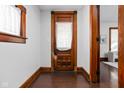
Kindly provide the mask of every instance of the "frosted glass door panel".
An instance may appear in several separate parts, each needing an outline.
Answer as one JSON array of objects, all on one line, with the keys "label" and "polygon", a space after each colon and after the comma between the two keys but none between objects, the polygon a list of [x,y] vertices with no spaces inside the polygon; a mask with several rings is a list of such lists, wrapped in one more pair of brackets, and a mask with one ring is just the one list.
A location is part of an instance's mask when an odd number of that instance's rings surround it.
[{"label": "frosted glass door panel", "polygon": [[58,50],[63,51],[71,49],[72,41],[72,30],[73,32],[72,26],[72,22],[56,22],[56,46]]},{"label": "frosted glass door panel", "polygon": [[111,51],[118,51],[118,29],[112,29],[111,32]]},{"label": "frosted glass door panel", "polygon": [[9,34],[20,36],[20,27],[21,13],[20,9],[17,8],[17,7],[9,5],[0,5],[0,13],[1,11],[0,16],[0,32],[4,33]]}]

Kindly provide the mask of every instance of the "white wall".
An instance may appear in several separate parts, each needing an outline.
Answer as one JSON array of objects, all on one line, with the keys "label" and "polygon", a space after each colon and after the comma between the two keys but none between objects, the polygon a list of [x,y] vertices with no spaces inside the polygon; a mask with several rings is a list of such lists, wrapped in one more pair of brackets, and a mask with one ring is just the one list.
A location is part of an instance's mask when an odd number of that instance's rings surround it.
[{"label": "white wall", "polygon": [[[90,41],[89,43],[90,39],[90,35],[89,30],[90,32],[89,25],[89,6],[83,6],[83,8],[77,11],[77,16],[78,20],[77,18],[78,29],[77,27],[78,31],[78,42],[77,53],[78,51],[77,56],[77,66],[82,67],[89,73],[90,69],[89,71],[90,63]],[[42,46],[42,53],[43,53],[41,57],[42,57],[42,61],[41,66],[46,67],[50,67],[51,65],[51,12],[46,10],[45,11],[41,11],[41,18],[42,26],[41,24],[42,38],[42,42],[44,42]]]},{"label": "white wall", "polygon": [[[40,66],[45,67],[50,67],[51,65],[51,21],[51,12],[49,11],[40,11],[38,7],[39,6],[26,6],[27,10],[27,39],[28,37],[26,44],[21,44],[0,42],[0,87],[19,87],[22,83],[23,85],[24,81],[28,79]],[[90,55],[89,51],[90,47],[89,43],[90,39],[89,26],[89,6],[82,6],[84,7],[80,10],[78,10],[78,15],[77,13],[78,19],[78,51],[77,49],[78,55],[77,60],[77,64],[79,67],[83,67],[89,74],[90,60],[89,60]]]},{"label": "white wall", "polygon": [[41,11],[41,33],[42,31],[41,38],[42,38],[41,41],[43,42],[42,47],[42,56],[41,54],[42,61],[41,66],[44,67],[51,67],[51,11]]},{"label": "white wall", "polygon": [[41,65],[41,61],[42,51],[41,52],[42,47],[41,34],[41,19],[40,21],[41,16],[39,8],[36,6],[26,6],[27,10],[27,39],[28,37],[26,44],[7,43],[3,42],[5,43],[0,42],[0,87],[18,87],[36,71]]},{"label": "white wall", "polygon": [[90,72],[90,22],[89,18],[90,18],[89,6],[83,6],[83,9],[79,11],[78,12],[78,18],[77,16],[78,20],[78,46],[77,55],[78,53],[77,58],[78,66],[81,67],[83,67],[89,74]]},{"label": "white wall", "polygon": [[104,57],[107,55],[105,55],[109,50],[109,27],[118,27],[118,22],[106,22],[108,21],[104,22],[106,21],[101,21],[100,24],[100,35],[102,36],[106,36],[106,43],[102,44],[100,44],[100,57]]}]

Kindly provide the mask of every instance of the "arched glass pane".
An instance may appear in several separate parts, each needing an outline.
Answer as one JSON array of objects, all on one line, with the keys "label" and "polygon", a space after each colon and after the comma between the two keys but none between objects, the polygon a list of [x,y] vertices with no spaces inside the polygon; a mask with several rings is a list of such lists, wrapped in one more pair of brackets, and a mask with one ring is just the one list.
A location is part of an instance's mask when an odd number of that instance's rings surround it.
[{"label": "arched glass pane", "polygon": [[56,22],[56,46],[58,50],[63,51],[71,49],[72,41],[72,34],[73,28],[72,30],[73,25],[72,27],[72,22]]}]

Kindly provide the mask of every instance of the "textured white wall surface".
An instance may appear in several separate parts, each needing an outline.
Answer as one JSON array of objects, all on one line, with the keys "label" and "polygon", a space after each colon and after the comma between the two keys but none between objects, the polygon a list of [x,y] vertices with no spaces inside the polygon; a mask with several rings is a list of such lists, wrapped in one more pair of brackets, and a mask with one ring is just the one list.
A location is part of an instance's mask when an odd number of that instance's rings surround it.
[{"label": "textured white wall surface", "polygon": [[77,58],[78,66],[81,67],[83,67],[89,74],[90,72],[90,16],[89,12],[90,14],[89,9],[90,11],[89,6],[83,6],[82,11],[81,9],[78,13],[78,43],[77,47],[78,45],[77,50],[77,55],[78,53]]},{"label": "textured white wall surface", "polygon": [[[51,11],[47,10],[43,11],[39,9],[39,6],[26,6],[27,10],[27,24],[26,22],[27,28],[27,39],[28,37],[26,44],[21,44],[0,42],[0,57],[1,55],[0,62],[0,87],[18,87],[22,84],[40,67],[51,67]],[[79,67],[83,67],[89,74],[90,68],[90,36],[89,11],[89,6],[82,6],[82,8],[78,9],[77,12],[77,29],[78,33],[77,44],[77,66]]]},{"label": "textured white wall surface", "polygon": [[41,16],[40,9],[36,6],[26,6],[27,10],[27,24],[26,22],[27,28],[26,27],[27,33],[27,39],[28,37],[26,44],[21,44],[0,42],[0,87],[18,87],[34,73],[41,65],[41,57],[43,53],[42,54],[41,48],[42,50],[41,32]]}]

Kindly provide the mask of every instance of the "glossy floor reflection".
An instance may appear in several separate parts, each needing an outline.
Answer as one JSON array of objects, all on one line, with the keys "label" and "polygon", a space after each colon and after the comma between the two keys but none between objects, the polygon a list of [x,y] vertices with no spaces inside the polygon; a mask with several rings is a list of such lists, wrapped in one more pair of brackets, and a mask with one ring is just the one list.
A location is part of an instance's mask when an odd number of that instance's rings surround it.
[{"label": "glossy floor reflection", "polygon": [[73,72],[60,72],[48,73],[44,73],[41,75],[40,76],[32,85],[31,88],[100,88],[98,87],[105,88],[118,87],[117,73],[117,69],[109,66],[102,63],[101,62],[100,69],[101,67],[100,79],[100,83],[98,83],[92,84],[86,81],[84,77],[80,74]]}]

